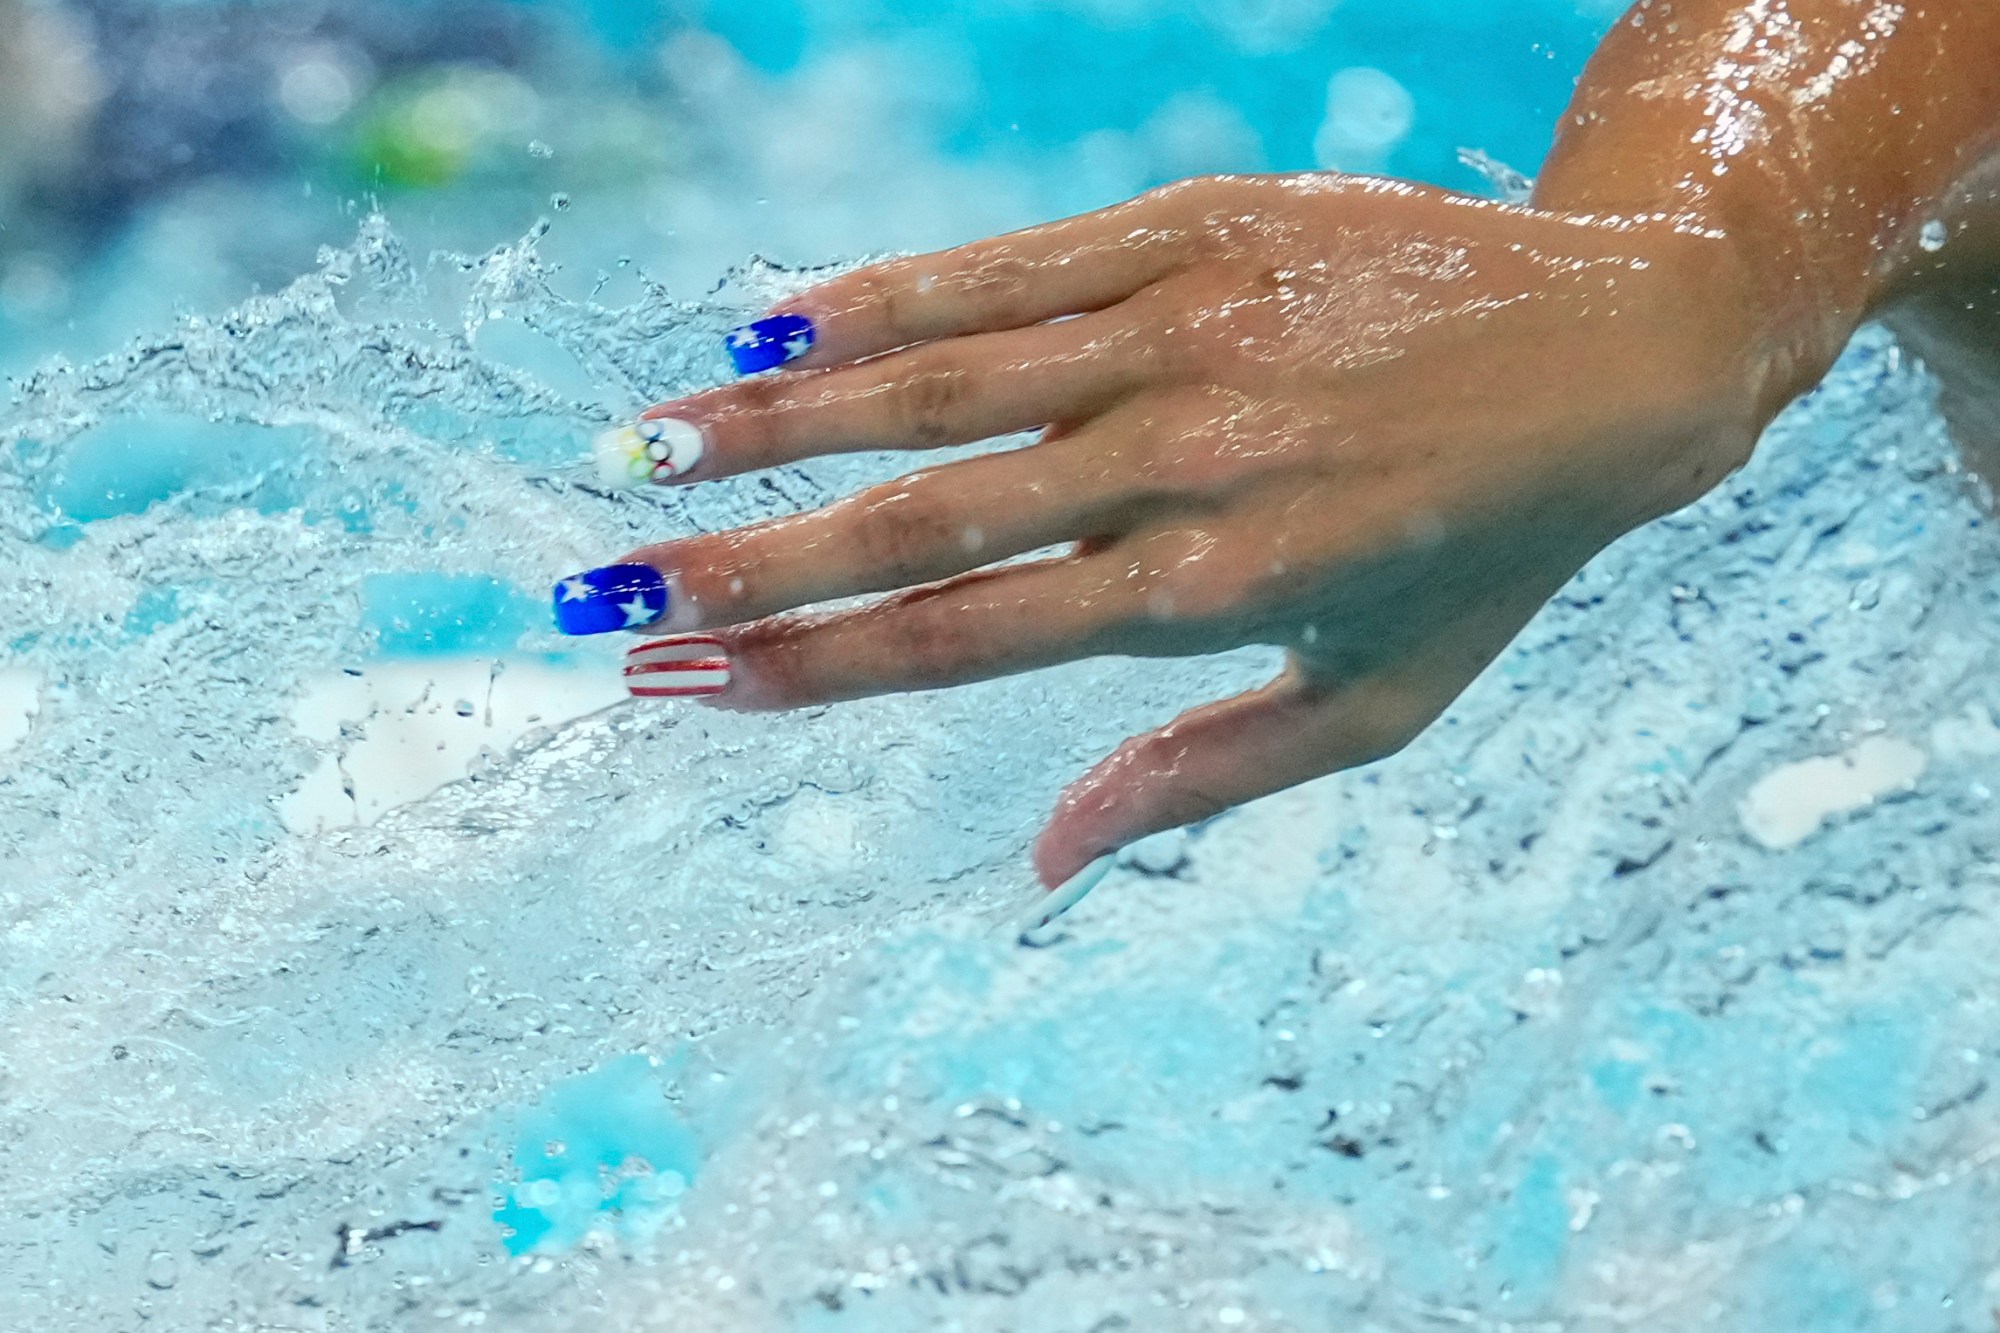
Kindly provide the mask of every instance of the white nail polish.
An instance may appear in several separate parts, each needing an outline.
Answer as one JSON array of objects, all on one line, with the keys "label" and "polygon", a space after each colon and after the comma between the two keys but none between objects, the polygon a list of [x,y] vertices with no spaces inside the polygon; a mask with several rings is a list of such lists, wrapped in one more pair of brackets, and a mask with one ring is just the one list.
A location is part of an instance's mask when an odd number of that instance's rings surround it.
[{"label": "white nail polish", "polygon": [[706,451],[706,441],[700,429],[692,423],[674,418],[644,419],[600,434],[593,444],[598,476],[605,485],[627,488],[673,481],[686,476],[699,464]]},{"label": "white nail polish", "polygon": [[1029,933],[1042,929],[1070,910],[1100,884],[1115,864],[1115,856],[1106,855],[1092,862],[1053,892],[1038,891],[1029,909],[1017,922],[1019,933]]}]

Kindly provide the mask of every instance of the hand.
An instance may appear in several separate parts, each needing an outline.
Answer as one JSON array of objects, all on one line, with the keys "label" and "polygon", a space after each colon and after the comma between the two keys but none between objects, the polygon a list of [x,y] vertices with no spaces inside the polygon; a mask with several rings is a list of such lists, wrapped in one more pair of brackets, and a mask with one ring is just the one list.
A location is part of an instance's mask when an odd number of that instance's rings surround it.
[{"label": "hand", "polygon": [[[631,677],[639,692],[702,694],[729,708],[774,709],[973,681],[1096,654],[1194,655],[1260,642],[1286,648],[1290,667],[1263,690],[1205,707],[1126,745],[1067,791],[1035,852],[1040,877],[1054,885],[1121,844],[1395,752],[1433,721],[1580,567],[1624,532],[1692,501],[1746,459],[1761,429],[1789,394],[1743,265],[1729,241],[1686,220],[1577,217],[1477,201],[1399,183],[1314,175],[1192,181],[1103,212],[948,252],[866,268],[800,295],[762,324],[807,353],[785,370],[651,409],[663,479],[694,482],[842,451],[933,448],[1043,427],[1038,443],[918,472],[807,515],[651,546],[628,557],[669,607],[655,628],[701,634],[643,657],[669,669]],[[893,595],[837,614],[790,614],[813,603],[867,592]],[[995,563],[1054,546],[1059,553],[1023,563]]]}]

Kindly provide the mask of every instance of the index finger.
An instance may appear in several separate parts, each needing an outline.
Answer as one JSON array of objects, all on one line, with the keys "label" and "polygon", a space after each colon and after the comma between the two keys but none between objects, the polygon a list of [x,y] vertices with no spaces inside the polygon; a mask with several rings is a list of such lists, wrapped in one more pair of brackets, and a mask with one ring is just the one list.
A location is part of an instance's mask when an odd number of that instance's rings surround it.
[{"label": "index finger", "polygon": [[977,333],[1010,330],[1111,307],[1173,272],[1188,253],[1191,233],[1156,194],[1101,211],[944,251],[876,264],[817,286],[775,307],[767,319],[800,316],[812,322],[812,349],[790,364],[801,369],[842,364],[922,342]]}]

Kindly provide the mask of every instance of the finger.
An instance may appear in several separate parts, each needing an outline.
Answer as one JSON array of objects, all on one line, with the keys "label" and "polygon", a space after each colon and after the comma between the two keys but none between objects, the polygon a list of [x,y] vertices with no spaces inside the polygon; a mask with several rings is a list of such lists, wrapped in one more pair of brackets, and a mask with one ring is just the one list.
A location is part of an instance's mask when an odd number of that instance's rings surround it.
[{"label": "finger", "polygon": [[624,559],[654,566],[677,588],[685,613],[674,628],[714,627],[739,624],[827,600],[925,585],[1053,545],[1113,538],[1170,501],[1135,474],[1119,445],[1119,429],[1107,421],[1076,436],[925,470],[871,489],[820,510],[723,533],[707,534],[645,548]]},{"label": "finger", "polygon": [[1415,738],[1499,656],[1556,589],[1531,581],[1493,590],[1488,601],[1453,618],[1447,626],[1385,670],[1348,682],[1325,679],[1325,668],[1295,657],[1290,671],[1265,689],[1190,712],[1167,727],[1130,741],[1066,791],[1035,849],[1036,868],[1045,886],[1059,886],[1097,859],[1154,832],[1185,826],[1318,777],[1373,762],[1397,752]]},{"label": "finger", "polygon": [[812,322],[817,340],[800,367],[836,365],[934,339],[1027,327],[1065,316],[1106,309],[1173,272],[1189,253],[1190,229],[1173,221],[1174,209],[1156,194],[1105,210],[937,253],[891,261],[855,271],[803,293],[775,308],[773,315],[800,315]]},{"label": "finger", "polygon": [[[949,340],[848,367],[747,380],[649,410],[637,427],[607,436],[600,448],[645,448],[641,433],[694,431],[693,442],[657,481],[709,480],[837,453],[880,450],[916,450],[963,444],[1096,414],[1132,391],[1143,368],[1134,348],[1136,330],[1128,320],[1104,313],[1058,324]],[[623,452],[610,466],[623,468]]]},{"label": "finger", "polygon": [[1438,708],[1427,691],[1385,680],[1332,690],[1314,686],[1294,671],[1263,689],[1189,712],[1168,726],[1130,741],[1065,792],[1033,853],[1038,876],[1047,887],[1062,885],[1096,860],[1150,834],[1181,827],[1326,774],[1371,762],[1399,750],[1433,718]]},{"label": "finger", "polygon": [[[819,616],[771,618],[708,635],[728,660],[729,687],[712,701],[732,709],[773,710],[890,693],[946,687],[1035,669],[1076,658],[1119,650],[1143,612],[1143,599],[1132,594],[1126,565],[1109,558],[1070,556],[972,573],[853,610]],[[660,648],[658,642],[634,651]]]}]

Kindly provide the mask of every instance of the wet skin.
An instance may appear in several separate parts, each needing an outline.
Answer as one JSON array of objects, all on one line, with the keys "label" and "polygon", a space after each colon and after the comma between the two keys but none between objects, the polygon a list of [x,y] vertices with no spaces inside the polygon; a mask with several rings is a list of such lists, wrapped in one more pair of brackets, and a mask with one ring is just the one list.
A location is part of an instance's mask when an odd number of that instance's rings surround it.
[{"label": "wet skin", "polygon": [[[1776,412],[1817,381],[1864,318],[1888,317],[1945,375],[1954,422],[1974,432],[1993,422],[2000,243],[2000,20],[1987,0],[1657,0],[1622,19],[1591,63],[1530,207],[1500,205],[1397,182],[1328,175],[1192,180],[1098,214],[846,275],[778,307],[814,319],[820,341],[795,367],[652,409],[700,425],[709,449],[689,484],[828,453],[936,447],[1040,428],[1036,444],[914,473],[811,514],[634,552],[675,582],[674,628],[719,638],[734,671],[718,706],[768,710],[961,683],[1099,654],[1193,655],[1259,642],[1289,650],[1280,679],[1131,741],[1065,792],[1035,851],[1038,874],[1054,886],[1106,851],[1312,778],[1389,756],[1430,725],[1580,567],[1620,535],[1692,501],[1745,461]],[[863,608],[813,616],[797,608],[863,592],[889,594]],[[1058,555],[990,567],[1053,546]]]}]

